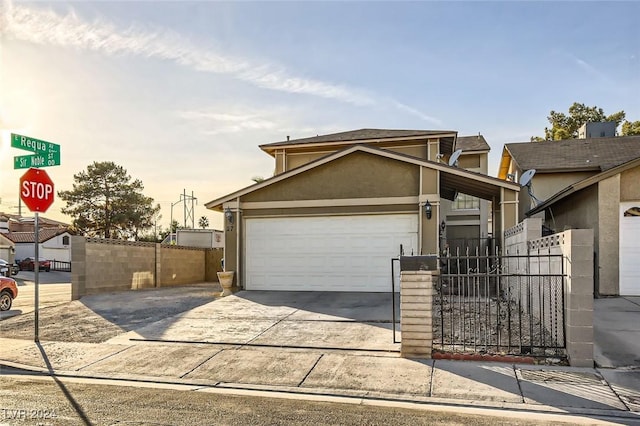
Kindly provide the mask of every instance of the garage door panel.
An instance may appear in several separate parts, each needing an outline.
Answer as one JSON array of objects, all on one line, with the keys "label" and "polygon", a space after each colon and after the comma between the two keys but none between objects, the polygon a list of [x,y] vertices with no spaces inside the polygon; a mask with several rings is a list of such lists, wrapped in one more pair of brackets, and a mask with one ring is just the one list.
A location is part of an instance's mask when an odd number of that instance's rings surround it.
[{"label": "garage door panel", "polygon": [[418,221],[417,215],[371,215],[367,216],[348,216],[304,218],[246,219],[246,288],[252,290],[360,291],[389,291],[391,270],[390,259],[398,255],[401,243],[405,249],[405,253],[416,250]]},{"label": "garage door panel", "polygon": [[640,206],[640,201],[635,202],[627,202],[621,203],[620,215],[619,256],[619,290],[621,295],[632,295],[636,296],[640,295],[640,216],[630,215],[625,216],[625,212],[633,211],[633,208]]}]

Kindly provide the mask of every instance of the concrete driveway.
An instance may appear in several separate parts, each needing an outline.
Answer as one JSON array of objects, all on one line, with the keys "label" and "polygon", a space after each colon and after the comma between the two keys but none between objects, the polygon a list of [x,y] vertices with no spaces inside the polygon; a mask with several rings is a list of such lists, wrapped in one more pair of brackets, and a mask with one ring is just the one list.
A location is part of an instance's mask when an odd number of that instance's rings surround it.
[{"label": "concrete driveway", "polygon": [[[392,300],[390,294],[380,293],[288,292],[242,291],[233,295],[213,301],[178,315],[155,322],[111,339],[108,343],[124,343],[131,340],[201,343],[273,347],[333,349],[396,352],[400,350],[400,343],[394,343],[392,316]],[[396,338],[399,342],[399,323]],[[396,294],[395,302],[397,308],[398,298]]]}]

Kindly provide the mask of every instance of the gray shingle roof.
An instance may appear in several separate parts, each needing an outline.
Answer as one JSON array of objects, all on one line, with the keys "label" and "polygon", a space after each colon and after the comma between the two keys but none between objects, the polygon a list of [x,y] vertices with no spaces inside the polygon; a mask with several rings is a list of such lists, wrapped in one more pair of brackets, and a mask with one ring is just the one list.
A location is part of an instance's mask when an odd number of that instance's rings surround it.
[{"label": "gray shingle roof", "polygon": [[624,137],[614,137],[535,142],[513,143],[505,144],[505,147],[522,170],[535,169],[539,172],[547,172],[563,170],[597,170],[604,171],[634,159],[640,157],[640,136],[628,136]]},{"label": "gray shingle roof", "polygon": [[483,136],[479,134],[480,135],[468,136],[458,136],[456,142],[456,149],[461,149],[464,151],[489,151],[490,147]]},{"label": "gray shingle roof", "polygon": [[278,142],[268,144],[260,145],[261,148],[270,147],[291,145],[319,143],[326,142],[343,142],[363,140],[392,138],[420,136],[431,136],[445,134],[457,133],[456,131],[444,130],[404,130],[382,129],[361,129],[357,130],[344,132],[325,135],[319,135],[315,137],[311,137]]}]

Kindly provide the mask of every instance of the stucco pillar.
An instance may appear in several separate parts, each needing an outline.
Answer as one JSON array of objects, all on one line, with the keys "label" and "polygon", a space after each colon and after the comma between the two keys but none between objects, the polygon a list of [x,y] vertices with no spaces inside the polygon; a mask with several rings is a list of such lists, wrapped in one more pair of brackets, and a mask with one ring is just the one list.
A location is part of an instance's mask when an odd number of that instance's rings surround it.
[{"label": "stucco pillar", "polygon": [[598,226],[595,232],[595,237],[598,241],[598,276],[596,277],[598,284],[598,294],[605,296],[615,296],[619,295],[619,261],[620,255],[619,251],[620,241],[619,236],[620,232],[619,228],[620,218],[620,174],[615,176],[598,182]]},{"label": "stucco pillar", "polygon": [[[500,218],[501,230],[506,230],[514,226],[518,223],[518,192],[504,188],[501,188],[500,213],[501,217]],[[505,241],[504,232],[501,232],[501,247],[505,247]]]}]

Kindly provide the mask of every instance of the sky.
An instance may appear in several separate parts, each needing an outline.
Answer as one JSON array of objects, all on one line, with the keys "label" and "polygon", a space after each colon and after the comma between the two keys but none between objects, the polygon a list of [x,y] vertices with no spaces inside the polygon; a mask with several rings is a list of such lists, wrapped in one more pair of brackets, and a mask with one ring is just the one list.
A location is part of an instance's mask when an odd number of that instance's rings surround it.
[{"label": "sky", "polygon": [[[573,101],[603,108],[607,115],[623,109],[631,121],[640,120],[640,2],[352,2],[84,1],[80,2],[0,0],[0,211],[17,214],[19,178],[26,170],[13,170],[13,157],[29,153],[10,147],[10,134],[14,132],[61,145],[61,165],[47,168],[57,191],[72,189],[73,176],[95,161],[112,161],[126,169],[131,177],[143,181],[144,193],[162,206],[158,224],[166,227],[172,218],[184,224],[183,194],[195,196],[194,220],[206,215],[212,228],[222,229],[222,214],[205,209],[207,202],[252,184],[252,177],[272,177],[275,161],[257,146],[285,140],[366,128],[437,130],[456,130],[460,136],[482,134],[490,144],[489,173],[495,177],[504,143],[529,141],[531,136],[543,136],[550,110],[566,112]],[[43,216],[71,223],[60,211],[65,204],[58,198]]]}]

